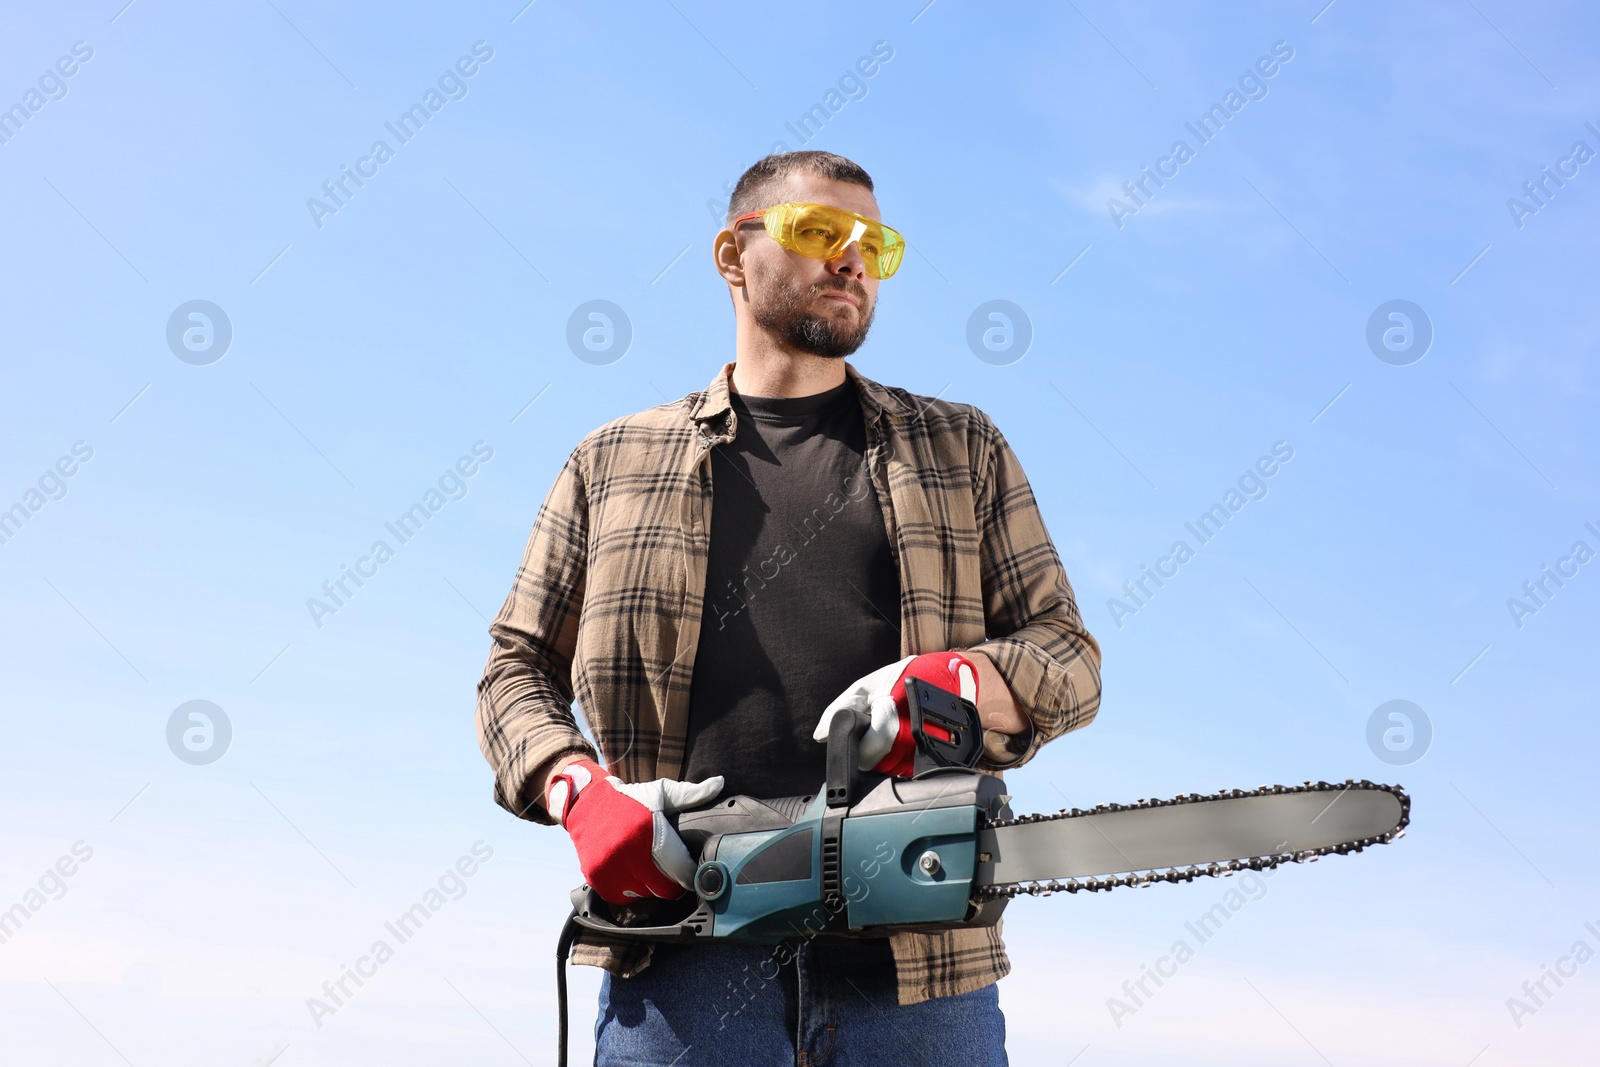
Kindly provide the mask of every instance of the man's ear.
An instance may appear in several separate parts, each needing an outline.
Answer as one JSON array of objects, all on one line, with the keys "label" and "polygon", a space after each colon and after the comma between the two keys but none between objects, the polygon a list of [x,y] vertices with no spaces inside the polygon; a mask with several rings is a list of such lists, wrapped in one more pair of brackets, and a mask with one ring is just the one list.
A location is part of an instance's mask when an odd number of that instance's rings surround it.
[{"label": "man's ear", "polygon": [[713,246],[714,263],[720,275],[731,285],[742,288],[746,282],[746,275],[738,245],[733,230],[725,228],[716,235]]}]

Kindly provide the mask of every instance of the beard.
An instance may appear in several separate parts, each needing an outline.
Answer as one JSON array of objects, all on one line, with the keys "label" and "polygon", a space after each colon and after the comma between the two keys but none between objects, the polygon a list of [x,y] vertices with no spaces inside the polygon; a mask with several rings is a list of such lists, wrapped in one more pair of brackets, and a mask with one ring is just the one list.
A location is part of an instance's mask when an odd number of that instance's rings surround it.
[{"label": "beard", "polygon": [[[778,282],[752,303],[752,317],[759,326],[788,346],[823,358],[840,358],[851,355],[864,343],[876,310],[875,303],[868,308],[866,291],[857,283],[849,282],[843,285],[803,285]],[[825,305],[827,311],[818,311],[817,306],[825,293],[840,292],[856,297],[861,306],[853,311],[840,310],[843,306]]]}]

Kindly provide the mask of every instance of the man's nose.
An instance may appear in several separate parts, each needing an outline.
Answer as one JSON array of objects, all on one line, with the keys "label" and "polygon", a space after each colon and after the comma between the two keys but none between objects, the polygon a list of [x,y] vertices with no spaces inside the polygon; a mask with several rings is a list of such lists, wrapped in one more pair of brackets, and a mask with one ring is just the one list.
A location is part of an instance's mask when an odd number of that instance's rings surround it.
[{"label": "man's nose", "polygon": [[843,268],[842,271],[857,276],[864,274],[864,258],[859,246],[859,239],[865,231],[865,226],[858,220],[854,225],[852,232],[840,254],[830,262],[830,267]]},{"label": "man's nose", "polygon": [[858,245],[852,241],[829,265],[839,273],[859,277],[864,275],[864,258],[860,253]]}]

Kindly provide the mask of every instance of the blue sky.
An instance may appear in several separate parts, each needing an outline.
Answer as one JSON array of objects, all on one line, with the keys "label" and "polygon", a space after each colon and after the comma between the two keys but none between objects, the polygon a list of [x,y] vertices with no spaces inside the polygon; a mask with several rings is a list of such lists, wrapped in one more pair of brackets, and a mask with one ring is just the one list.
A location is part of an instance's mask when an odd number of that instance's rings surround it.
[{"label": "blue sky", "polygon": [[[1021,458],[1105,661],[1101,716],[1007,779],[1026,811],[1305,779],[1400,781],[1414,795],[1413,828],[1396,846],[1278,872],[1138,1013],[1115,1020],[1106,1005],[1231,887],[1224,882],[1015,903],[1005,922],[1015,970],[1001,984],[1013,1063],[1562,1064],[1589,1062],[1600,965],[1590,961],[1515,1020],[1506,1002],[1582,942],[1600,952],[1593,809],[1595,632],[1600,516],[1594,476],[1600,125],[1595,14],[1580,4],[1310,2],[1261,5],[810,5],[801,11],[694,2],[326,6],[279,0],[222,6],[115,0],[16,11],[0,44],[0,106],[22,105],[0,144],[0,187],[7,198],[0,503],[28,513],[0,546],[5,727],[0,908],[41,893],[25,928],[0,946],[6,1062],[145,1063],[550,1062],[553,1009],[549,954],[578,867],[561,832],[519,823],[494,806],[473,731],[473,689],[537,507],[572,445],[594,425],[701,388],[733,353],[732,314],[709,253],[726,185],[778,143],[844,153],[873,174],[883,216],[913,247],[853,364],[874,380],[981,406]],[[306,1001],[443,877],[453,899],[331,1018],[312,1020]],[[445,502],[335,613],[315,619],[306,606],[435,486]],[[232,740],[215,763],[181,762],[166,741],[175,709],[197,699],[224,709]],[[632,336],[621,357],[580,359],[566,340],[573,312],[597,299],[620,307]],[[1394,699],[1423,709],[1432,743],[1391,766],[1367,744],[1372,713]],[[220,308],[232,333],[225,354],[169,346],[168,320],[197,299]],[[1185,530],[1279,444],[1293,452],[1204,545]],[[1027,351],[975,352],[968,322],[997,299],[1032,333]],[[1138,604],[1123,592],[1181,539],[1194,553]],[[598,972],[574,969],[577,1049],[586,1049]],[[433,89],[439,109],[403,141],[387,128]],[[323,188],[349,167],[368,174],[331,206]],[[1228,118],[1206,141],[1189,129],[1216,104]],[[803,143],[791,128],[817,104],[826,116]]]}]

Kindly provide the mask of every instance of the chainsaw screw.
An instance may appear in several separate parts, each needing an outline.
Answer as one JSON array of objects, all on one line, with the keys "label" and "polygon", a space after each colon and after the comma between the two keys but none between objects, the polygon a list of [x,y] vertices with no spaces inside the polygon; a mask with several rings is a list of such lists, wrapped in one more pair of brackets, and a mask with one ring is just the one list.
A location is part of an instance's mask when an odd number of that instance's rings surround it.
[{"label": "chainsaw screw", "polygon": [[930,849],[921,854],[918,860],[918,867],[925,874],[931,877],[938,874],[941,868],[941,861],[937,852]]}]

